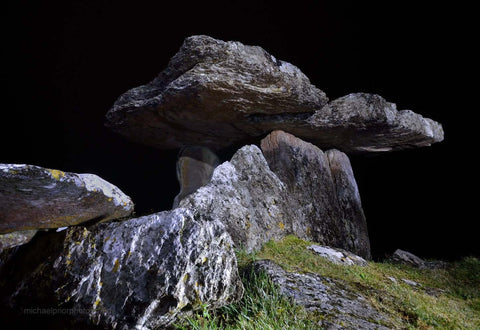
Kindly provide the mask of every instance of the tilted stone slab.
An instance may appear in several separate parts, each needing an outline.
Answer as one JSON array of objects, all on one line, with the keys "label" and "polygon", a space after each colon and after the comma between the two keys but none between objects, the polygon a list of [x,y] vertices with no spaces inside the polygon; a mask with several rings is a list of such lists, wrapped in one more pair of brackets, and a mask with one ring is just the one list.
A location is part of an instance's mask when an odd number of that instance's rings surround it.
[{"label": "tilted stone slab", "polygon": [[378,95],[362,93],[352,94],[339,98],[327,104],[328,100],[323,92],[310,83],[309,79],[294,65],[277,59],[258,46],[247,46],[237,42],[225,42],[206,36],[193,36],[186,39],[178,52],[170,61],[166,69],[148,84],[131,89],[121,96],[106,115],[106,126],[132,140],[160,148],[176,148],[191,145],[200,145],[216,149],[250,143],[274,130],[285,130],[324,149],[333,148],[352,153],[388,151],[429,145],[443,140],[443,130],[440,124],[408,110],[397,111],[395,104],[388,102]]},{"label": "tilted stone slab", "polygon": [[0,234],[16,231],[50,228],[66,227],[89,221],[95,222],[106,221],[126,217],[132,214],[134,206],[130,198],[117,187],[112,184],[93,174],[79,174],[44,168],[32,165],[16,164],[0,164]]},{"label": "tilted stone slab", "polygon": [[[72,311],[73,315],[61,313],[51,317],[43,315],[39,322],[49,323],[61,318],[62,328],[137,329],[163,329],[180,317],[205,307],[217,308],[240,299],[243,293],[243,287],[239,277],[233,243],[223,224],[217,221],[203,221],[194,219],[190,210],[178,209],[119,222],[103,223],[89,228],[77,226],[60,233],[49,233],[26,246],[17,258],[11,258],[11,262],[23,264],[21,273],[9,264],[0,269],[2,282],[0,286],[4,305],[11,309],[10,317],[18,316],[20,321],[28,322],[33,316],[25,314],[25,309],[40,307],[46,310],[61,310]],[[31,272],[25,271],[24,266],[31,267]],[[37,259],[36,263],[30,259],[33,254]],[[57,240],[56,247],[50,245]]]},{"label": "tilted stone slab", "polygon": [[357,290],[347,287],[343,282],[313,273],[304,273],[288,272],[270,260],[255,261],[252,267],[256,274],[263,273],[267,275],[283,295],[293,300],[293,302],[304,307],[308,311],[318,313],[324,316],[319,327],[327,329],[379,329],[386,330],[394,328],[394,320],[393,320],[379,311],[364,297]]}]

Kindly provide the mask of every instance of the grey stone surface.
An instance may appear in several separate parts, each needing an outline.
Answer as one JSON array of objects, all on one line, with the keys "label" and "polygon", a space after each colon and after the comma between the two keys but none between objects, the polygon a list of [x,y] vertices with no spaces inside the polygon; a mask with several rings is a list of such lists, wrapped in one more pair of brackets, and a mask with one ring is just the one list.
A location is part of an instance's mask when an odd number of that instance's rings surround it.
[{"label": "grey stone surface", "polygon": [[181,200],[209,182],[215,167],[219,165],[219,159],[211,150],[205,147],[197,146],[190,146],[184,148],[180,151],[176,166],[177,177],[180,187],[180,193],[174,198],[173,208],[176,208]]},{"label": "grey stone surface", "polygon": [[[206,36],[193,36],[186,39],[178,52],[170,61],[166,69],[148,84],[131,89],[119,98],[107,115],[107,126],[131,139],[161,148],[175,148],[187,145],[201,145],[217,149],[250,138],[250,133],[243,132],[243,125],[251,125],[249,118],[256,115],[312,112],[326,104],[328,100],[323,92],[312,85],[307,77],[294,65],[278,60],[258,46],[247,46],[237,42],[226,42]],[[262,135],[264,130],[255,134]]]},{"label": "grey stone surface", "polygon": [[98,222],[111,220],[129,216],[133,211],[133,202],[119,188],[97,176],[93,174],[79,174],[44,168],[32,165],[14,164],[0,164],[0,234],[16,231],[46,228],[56,228],[74,225],[89,221]]},{"label": "grey stone surface", "polygon": [[[267,159],[257,146],[246,146],[237,151],[230,161],[219,165],[214,171],[210,182],[182,200],[179,206],[193,210],[198,218],[218,220],[225,224],[237,247],[243,247],[248,251],[255,251],[271,239],[280,239],[290,234],[326,245],[343,248],[366,258],[370,257],[369,244],[364,215],[359,204],[354,210],[350,203],[340,203],[338,197],[356,189],[344,189],[344,184],[336,186],[327,155],[314,146],[283,132],[278,132],[263,140],[272,142],[268,148],[261,142]],[[279,142],[280,136],[291,141],[285,145]],[[272,146],[281,144],[280,150]],[[362,227],[356,228],[359,222]],[[355,184],[354,180],[348,184]]]},{"label": "grey stone surface", "polygon": [[287,194],[285,201],[285,208],[289,210],[288,214],[292,217],[292,230],[298,237],[310,237],[323,244],[346,249],[368,259],[370,258],[370,245],[366,221],[362,207],[359,193],[349,159],[344,153],[334,149],[324,152],[315,146],[283,131],[274,131],[261,141],[261,147],[270,168],[286,186]]},{"label": "grey stone surface", "polygon": [[425,268],[425,261],[417,256],[407,251],[401,250],[402,249],[397,249],[389,259],[393,262],[398,263],[406,264],[414,267],[421,268]]},{"label": "grey stone surface", "polygon": [[312,85],[307,77],[294,65],[277,59],[258,46],[247,46],[234,41],[225,42],[206,36],[193,36],[186,39],[178,52],[169,62],[167,68],[149,83],[132,89],[120,96],[106,116],[106,125],[115,131],[135,141],[161,148],[175,148],[191,145],[201,145],[216,149],[253,142],[274,130],[284,130],[325,149],[335,148],[348,153],[377,152],[424,146],[443,140],[443,130],[440,124],[408,110],[397,111],[395,104],[388,102],[378,95],[362,93],[350,94],[328,103],[325,93]]},{"label": "grey stone surface", "polygon": [[[92,228],[74,227],[60,233],[51,233],[42,240],[35,240],[36,245],[24,247],[38,250],[38,245],[57,241],[56,247],[42,250],[49,252],[35,262],[17,258],[17,264],[31,266],[31,271],[22,273],[7,264],[2,269],[2,282],[8,278],[8,286],[2,283],[2,289],[10,288],[9,292],[3,294],[4,303],[15,311],[24,307],[35,306],[82,311],[64,322],[74,322],[76,326],[123,329],[158,329],[169,325],[178,317],[204,307],[217,308],[241,298],[243,287],[239,278],[232,240],[221,223],[214,220],[208,222],[195,219],[189,210],[177,209],[125,221],[99,224]],[[23,255],[32,258],[31,250]]]},{"label": "grey stone surface", "polygon": [[393,324],[391,320],[373,307],[364,297],[354,290],[350,289],[342,282],[325,277],[312,273],[303,273],[287,272],[270,260],[261,260],[254,263],[253,268],[257,273],[264,272],[278,287],[282,294],[292,299],[294,303],[301,305],[308,311],[320,313],[325,317],[320,326],[326,329],[391,329]]},{"label": "grey stone surface", "polygon": [[306,248],[313,251],[322,257],[336,264],[347,265],[351,265],[366,266],[368,261],[352,253],[342,249],[325,246],[315,245],[311,245]]},{"label": "grey stone surface", "polygon": [[32,230],[17,231],[4,234],[0,234],[0,252],[4,251],[3,250],[28,243],[35,235],[38,231],[34,229]]}]

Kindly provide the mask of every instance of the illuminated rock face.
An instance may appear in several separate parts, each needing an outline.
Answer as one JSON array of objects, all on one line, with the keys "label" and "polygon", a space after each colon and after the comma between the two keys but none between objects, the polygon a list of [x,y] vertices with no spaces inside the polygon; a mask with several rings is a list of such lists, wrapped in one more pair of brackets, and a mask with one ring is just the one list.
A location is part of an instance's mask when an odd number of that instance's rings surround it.
[{"label": "illuminated rock face", "polygon": [[[90,328],[143,329],[157,329],[166,327],[179,317],[204,307],[217,308],[241,298],[243,287],[239,277],[233,243],[223,224],[217,221],[206,221],[194,219],[191,211],[181,208],[119,222],[102,223],[92,227],[74,227],[60,233],[49,233],[24,248],[37,250],[43,244],[50,247],[49,253],[36,264],[30,260],[31,271],[20,274],[7,264],[1,271],[2,279],[9,280],[8,285],[2,285],[2,295],[6,305],[21,315],[25,306],[41,306],[46,309],[51,308],[79,311],[73,316],[64,315],[63,325],[83,328],[88,324]],[[26,264],[21,258],[29,255],[20,253],[15,262]]]},{"label": "illuminated rock face", "polygon": [[325,150],[334,148],[347,153],[379,152],[426,146],[443,140],[443,129],[439,123],[408,110],[397,111],[395,104],[388,102],[379,95],[363,93],[350,94],[329,102],[325,93],[310,83],[309,79],[294,65],[277,59],[258,46],[248,46],[238,42],[226,42],[206,36],[193,36],[186,39],[177,54],[173,56],[165,70],[149,83],[132,89],[120,96],[106,116],[106,126],[132,140],[164,149],[195,145],[204,146],[216,150],[233,145],[240,146],[257,141],[274,130],[286,131]]},{"label": "illuminated rock face", "polygon": [[242,247],[249,251],[257,250],[265,243],[272,239],[279,239],[290,234],[326,245],[342,248],[366,258],[370,258],[370,246],[366,224],[355,179],[347,156],[337,150],[321,151],[318,147],[278,130],[266,137],[261,144],[262,150],[253,145],[246,146],[237,151],[230,161],[219,165],[215,170],[209,183],[179,202],[179,206],[190,209],[199,219],[214,219],[224,223],[237,247]]},{"label": "illuminated rock face", "polygon": [[75,225],[89,221],[94,222],[101,222],[126,217],[132,214],[134,206],[130,198],[117,187],[112,184],[93,174],[79,174],[44,168],[32,165],[0,164],[0,234],[16,231],[65,227]]}]

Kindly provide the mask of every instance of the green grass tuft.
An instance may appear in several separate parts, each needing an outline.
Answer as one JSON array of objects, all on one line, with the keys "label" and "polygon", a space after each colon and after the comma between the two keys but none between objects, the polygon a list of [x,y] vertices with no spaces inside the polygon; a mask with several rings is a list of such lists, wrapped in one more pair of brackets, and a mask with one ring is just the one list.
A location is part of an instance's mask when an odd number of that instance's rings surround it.
[{"label": "green grass tuft", "polygon": [[[336,265],[305,248],[313,243],[304,241],[293,236],[289,236],[280,241],[272,241],[265,244],[261,251],[251,254],[241,251],[236,252],[240,268],[246,270],[255,259],[271,259],[288,271],[316,273],[320,275],[343,281],[347,287],[361,294],[378,310],[393,320],[392,327],[402,329],[480,329],[480,260],[470,257],[454,263],[445,269],[419,269],[407,266],[388,263],[369,262],[367,267]],[[278,290],[265,275],[257,276],[248,272],[242,276],[245,289],[244,297],[237,303],[229,305],[215,311],[209,311],[208,307],[175,325],[179,329],[318,329],[318,322],[324,317],[319,313],[307,313],[304,309],[281,296]],[[420,284],[417,288],[406,284],[403,279],[414,281]]]}]

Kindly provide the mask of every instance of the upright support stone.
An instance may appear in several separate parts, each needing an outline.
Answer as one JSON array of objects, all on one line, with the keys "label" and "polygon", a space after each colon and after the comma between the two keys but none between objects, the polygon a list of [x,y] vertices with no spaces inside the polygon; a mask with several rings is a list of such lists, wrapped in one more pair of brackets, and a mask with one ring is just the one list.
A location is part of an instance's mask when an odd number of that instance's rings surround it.
[{"label": "upright support stone", "polygon": [[180,201],[185,197],[191,194],[201,187],[207,184],[210,180],[215,167],[219,165],[219,159],[208,147],[194,146],[188,146],[190,147],[185,147],[180,151],[176,167],[177,173],[177,177],[180,187],[180,193],[174,198],[173,208],[178,207]]},{"label": "upright support stone", "polygon": [[[287,203],[289,203],[288,210],[295,219],[304,219],[293,222],[298,227],[292,229],[298,236],[350,251],[367,259],[371,258],[369,240],[365,216],[361,204],[360,197],[349,159],[343,152],[334,149],[324,152],[314,145],[282,131],[274,131],[261,141],[261,147],[270,168],[285,183],[288,193]],[[309,224],[308,228],[304,228],[305,224]]]}]

